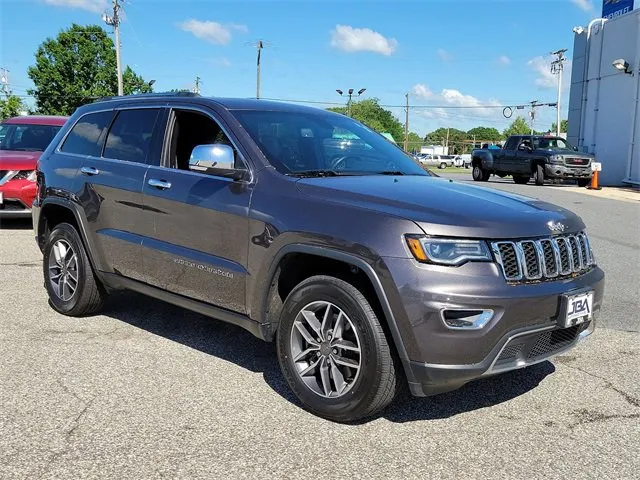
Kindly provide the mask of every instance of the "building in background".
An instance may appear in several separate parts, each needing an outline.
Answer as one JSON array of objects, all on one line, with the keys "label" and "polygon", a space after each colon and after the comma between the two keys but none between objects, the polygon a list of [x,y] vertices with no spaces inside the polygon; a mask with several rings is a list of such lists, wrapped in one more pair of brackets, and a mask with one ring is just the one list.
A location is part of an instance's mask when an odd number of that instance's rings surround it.
[{"label": "building in background", "polygon": [[588,27],[575,27],[575,32],[568,118],[569,122],[567,141],[578,146],[580,151],[593,153],[602,164],[600,182],[604,185],[618,185],[631,184],[640,186],[640,9],[633,10],[633,0],[606,0],[603,10],[610,18],[593,20]]}]

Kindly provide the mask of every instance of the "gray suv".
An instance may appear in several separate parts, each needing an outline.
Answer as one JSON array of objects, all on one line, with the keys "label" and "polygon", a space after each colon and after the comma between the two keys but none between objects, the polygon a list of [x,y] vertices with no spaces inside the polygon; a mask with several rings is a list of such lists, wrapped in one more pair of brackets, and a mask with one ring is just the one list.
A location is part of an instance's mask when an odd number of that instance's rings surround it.
[{"label": "gray suv", "polygon": [[98,312],[108,292],[119,289],[133,290],[242,327],[262,339],[275,342],[283,375],[304,408],[334,421],[351,421],[371,416],[389,404],[404,381],[413,395],[424,396],[453,390],[474,379],[532,365],[571,348],[593,331],[603,297],[604,274],[596,264],[582,220],[570,211],[545,202],[432,177],[409,156],[369,128],[345,116],[321,110],[259,100],[214,99],[182,94],[109,98],[77,109],[39,160],[33,218],[37,242],[43,253],[44,284],[52,307],[65,315],[82,316]]}]

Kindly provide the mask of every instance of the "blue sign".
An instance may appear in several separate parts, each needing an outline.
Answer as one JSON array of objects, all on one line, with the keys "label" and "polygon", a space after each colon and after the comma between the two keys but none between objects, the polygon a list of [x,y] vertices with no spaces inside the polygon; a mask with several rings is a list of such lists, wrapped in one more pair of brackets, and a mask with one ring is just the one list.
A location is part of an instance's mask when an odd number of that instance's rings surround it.
[{"label": "blue sign", "polygon": [[602,18],[611,19],[630,12],[634,9],[634,0],[603,0],[603,5]]}]

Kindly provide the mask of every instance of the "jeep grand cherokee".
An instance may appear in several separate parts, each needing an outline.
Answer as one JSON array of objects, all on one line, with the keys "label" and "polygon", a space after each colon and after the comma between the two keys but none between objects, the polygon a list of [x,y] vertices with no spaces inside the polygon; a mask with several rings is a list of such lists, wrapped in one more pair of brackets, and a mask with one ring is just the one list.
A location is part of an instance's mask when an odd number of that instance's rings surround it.
[{"label": "jeep grand cherokee", "polygon": [[185,95],[144,95],[107,99],[79,108],[39,160],[33,218],[37,241],[43,252],[44,283],[53,309],[75,317],[98,312],[108,291],[127,288],[243,327],[264,340],[276,342],[279,362],[286,381],[305,407],[316,414],[337,421],[349,421],[373,415],[391,402],[401,382],[406,382],[414,396],[430,395],[455,389],[473,379],[531,365],[571,348],[593,331],[603,295],[604,273],[597,267],[582,220],[566,209],[541,201],[429,176],[413,159],[383,137],[351,118],[322,110],[260,100],[216,99]]}]

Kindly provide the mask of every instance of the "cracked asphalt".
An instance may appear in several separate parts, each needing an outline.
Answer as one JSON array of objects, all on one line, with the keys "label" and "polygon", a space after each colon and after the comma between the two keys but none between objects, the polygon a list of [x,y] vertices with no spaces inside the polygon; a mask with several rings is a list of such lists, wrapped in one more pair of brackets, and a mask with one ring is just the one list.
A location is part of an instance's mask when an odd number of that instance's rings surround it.
[{"label": "cracked asphalt", "polygon": [[[640,468],[640,272],[640,208],[637,203],[604,199],[567,190],[574,187],[538,187],[491,181],[487,186],[535,196],[572,208],[586,220],[599,263],[607,273],[605,304],[597,331],[587,342],[548,363],[472,383],[457,391],[424,400],[403,396],[377,418],[357,425],[340,425],[316,418],[300,408],[281,379],[273,345],[263,343],[241,329],[130,292],[111,296],[102,315],[79,320],[58,315],[48,305],[42,282],[41,258],[28,223],[1,221],[0,226],[0,479],[314,478],[563,478],[636,479]],[[458,181],[467,181],[467,176],[450,175]]]}]

